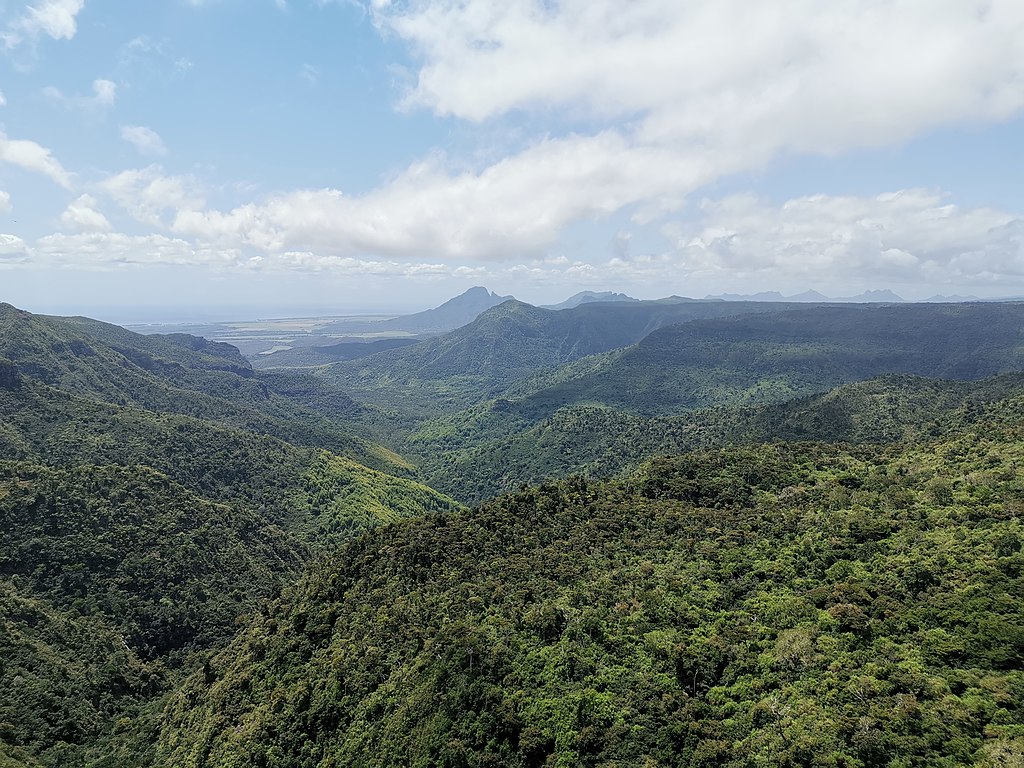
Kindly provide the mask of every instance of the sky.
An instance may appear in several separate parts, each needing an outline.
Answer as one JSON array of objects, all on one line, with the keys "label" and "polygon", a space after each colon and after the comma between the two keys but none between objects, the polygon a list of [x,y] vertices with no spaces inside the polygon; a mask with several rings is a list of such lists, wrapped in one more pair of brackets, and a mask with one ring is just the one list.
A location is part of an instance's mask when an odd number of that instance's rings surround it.
[{"label": "sky", "polygon": [[0,300],[39,312],[87,314],[117,322],[407,311],[430,307],[476,284],[535,303],[555,303],[580,290],[622,290],[640,298],[815,289],[835,297],[886,287],[911,300],[936,295],[1024,296],[1024,4],[1021,0],[283,0],[0,0]]}]

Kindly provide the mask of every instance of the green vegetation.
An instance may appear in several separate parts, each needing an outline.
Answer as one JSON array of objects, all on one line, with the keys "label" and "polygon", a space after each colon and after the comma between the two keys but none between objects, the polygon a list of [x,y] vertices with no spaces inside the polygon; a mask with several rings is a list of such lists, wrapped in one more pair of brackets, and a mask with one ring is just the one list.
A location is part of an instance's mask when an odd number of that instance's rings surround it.
[{"label": "green vegetation", "polygon": [[[234,348],[183,334],[143,336],[84,318],[45,318],[0,305],[0,768],[162,768],[408,766],[1010,766],[1024,763],[1024,391],[1020,305],[808,307],[673,301],[586,305],[556,313],[508,301],[452,334],[321,369],[255,371]],[[484,503],[468,511],[451,498]]]},{"label": "green vegetation", "polygon": [[769,312],[780,306],[769,304],[682,301],[588,304],[562,311],[544,310],[512,299],[481,314],[475,321],[448,334],[412,346],[329,367],[320,374],[366,403],[419,416],[450,412],[490,398],[520,380],[559,365],[638,342],[656,328],[699,318],[725,317],[756,312]]},{"label": "green vegetation", "polygon": [[1019,370],[1024,366],[1024,349],[1020,346],[1024,325],[1021,305],[1013,304],[917,305],[844,305],[690,322],[661,328],[631,347],[595,360],[581,360],[509,389],[504,396],[522,400],[522,407],[539,419],[566,405],[598,403],[649,415],[720,405],[737,405],[778,402],[884,374],[903,373],[936,378],[971,380]]},{"label": "green vegetation", "polygon": [[355,434],[344,417],[359,408],[331,386],[309,376],[272,375],[261,381],[233,348],[186,336],[144,337],[91,320],[35,317],[2,305],[0,314],[0,399],[0,765],[99,766],[146,765],[150,760],[161,697],[236,632],[240,620],[297,576],[308,561],[362,530],[403,516],[457,510],[455,502],[412,480],[417,470],[389,450]]},{"label": "green vegetation", "polygon": [[972,423],[995,401],[1024,391],[1024,375],[1010,374],[976,382],[941,381],[903,375],[886,376],[843,386],[827,392],[772,405],[700,409],[678,416],[644,416],[605,406],[567,406],[536,422],[522,402],[499,400],[486,403],[450,418],[428,422],[406,442],[407,452],[418,457],[431,485],[470,503],[549,478],[581,474],[594,478],[611,477],[633,470],[651,458],[704,448],[785,440],[811,440],[852,443],[880,443],[921,439]]},{"label": "green vegetation", "polygon": [[431,516],[381,528],[343,548],[260,614],[235,642],[211,661],[212,675],[192,677],[173,699],[161,736],[160,759],[174,766],[436,765],[441,766],[756,765],[981,765],[1021,753],[1024,730],[1024,582],[1021,400],[1017,399],[978,427],[913,448],[843,450],[809,443],[697,453],[651,463],[625,482],[590,483],[578,478],[529,489],[453,516]]}]

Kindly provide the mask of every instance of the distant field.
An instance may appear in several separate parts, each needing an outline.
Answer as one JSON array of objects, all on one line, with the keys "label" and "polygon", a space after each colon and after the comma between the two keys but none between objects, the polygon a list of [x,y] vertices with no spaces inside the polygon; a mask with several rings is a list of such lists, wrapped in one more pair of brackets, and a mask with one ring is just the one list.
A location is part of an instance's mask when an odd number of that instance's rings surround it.
[{"label": "distant field", "polygon": [[[327,345],[345,341],[354,341],[414,336],[405,331],[369,331],[364,328],[368,324],[390,319],[395,315],[350,315],[302,318],[280,318],[234,321],[221,323],[171,324],[146,324],[125,326],[136,333],[153,334],[187,333],[234,345],[246,356],[260,355],[300,347]],[[341,332],[337,331],[347,323],[354,326],[353,331]],[[328,326],[332,326],[332,332],[322,332]]]}]

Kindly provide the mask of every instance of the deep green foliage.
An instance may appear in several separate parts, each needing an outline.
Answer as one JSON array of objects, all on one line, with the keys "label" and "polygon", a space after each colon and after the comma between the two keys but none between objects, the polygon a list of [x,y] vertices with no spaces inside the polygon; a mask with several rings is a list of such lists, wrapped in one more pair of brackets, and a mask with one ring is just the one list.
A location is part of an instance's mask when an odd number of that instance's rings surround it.
[{"label": "deep green foliage", "polygon": [[753,444],[778,440],[812,440],[860,444],[918,440],[972,423],[995,401],[1024,392],[1024,375],[1012,374],[976,382],[941,381],[897,374],[847,385],[826,392],[772,405],[701,409],[677,416],[644,416],[604,406],[567,406],[536,423],[522,402],[498,400],[422,426],[406,443],[408,452],[417,456],[432,485],[470,504],[547,478],[581,474],[596,478],[611,477],[632,470],[653,457],[740,443]]},{"label": "deep green foliage", "polygon": [[234,633],[237,620],[296,574],[307,558],[306,545],[243,508],[207,502],[146,467],[80,467],[64,470],[17,462],[0,462],[0,661],[0,742],[34,753],[46,766],[82,766],[111,751],[119,717],[130,723],[144,704],[166,690],[190,655],[223,643]]},{"label": "deep green foliage", "polygon": [[515,387],[507,395],[522,398],[524,407],[540,418],[568,404],[599,403],[650,415],[711,406],[778,402],[891,372],[960,380],[979,379],[1024,368],[1024,352],[1020,346],[1024,325],[1024,313],[1018,304],[914,305],[842,305],[692,322],[661,328],[626,350],[593,361],[585,359]]},{"label": "deep green foliage", "polygon": [[409,347],[326,368],[321,374],[367,403],[414,413],[446,413],[489,398],[517,381],[563,363],[632,344],[659,327],[696,318],[725,317],[755,312],[768,312],[779,307],[769,304],[710,302],[651,302],[586,304],[563,311],[546,310],[510,300],[481,314],[475,321],[451,333]]},{"label": "deep green foliage", "polygon": [[354,433],[346,421],[360,409],[349,398],[328,383],[302,375],[265,377],[255,373],[234,347],[183,334],[146,336],[85,318],[55,318],[33,315],[0,303],[0,392],[17,390],[23,381],[40,383],[81,398],[162,413],[184,415],[276,437],[300,445],[329,449],[385,471],[408,472],[401,460]]},{"label": "deep green foliage", "polygon": [[[905,372],[969,380],[1020,368],[1020,306],[799,308],[691,302],[589,305],[548,313],[512,301],[454,334],[311,374],[254,371],[234,348],[182,334],[145,337],[84,318],[44,318],[0,305],[0,768],[160,766],[651,766],[655,765],[1004,766],[1024,762],[1024,560],[1021,375],[957,382],[893,376],[822,391],[880,373]],[[467,511],[416,479],[421,467],[431,484],[468,500],[573,472],[620,479],[547,481]],[[771,442],[782,439],[891,444],[887,447]],[[406,453],[411,463],[370,439],[371,434]],[[341,383],[371,405],[353,403]]]},{"label": "deep green foliage", "polygon": [[1024,734],[1024,542],[1021,426],[1007,415],[1021,409],[1018,401],[993,421],[917,448],[841,450],[815,444],[761,447],[696,454],[651,463],[626,482],[588,483],[579,478],[529,489],[453,516],[432,516],[379,529],[342,549],[261,614],[234,643],[212,661],[213,675],[195,677],[176,695],[161,737],[161,757],[174,766],[578,766],[705,765],[958,766],[1019,758]]},{"label": "deep green foliage", "polygon": [[0,675],[0,764],[110,767],[148,765],[160,695],[235,633],[237,621],[294,578],[311,558],[364,529],[405,516],[457,509],[457,504],[411,479],[416,469],[390,451],[354,434],[344,418],[358,408],[332,386],[311,377],[276,374],[260,381],[234,348],[189,336],[145,337],[90,320],[37,317],[0,304],[0,417]]},{"label": "deep green foliage", "polygon": [[164,475],[143,467],[101,467],[82,465],[69,469],[53,469],[21,463],[1,462],[0,467],[0,576],[16,579],[26,593],[43,596],[53,604],[88,616],[101,615],[117,623],[129,647],[145,659],[164,658],[173,664],[173,654],[196,647],[209,647],[229,635],[236,618],[276,588],[285,575],[296,572],[307,558],[306,545],[245,508],[211,503],[181,488]]}]

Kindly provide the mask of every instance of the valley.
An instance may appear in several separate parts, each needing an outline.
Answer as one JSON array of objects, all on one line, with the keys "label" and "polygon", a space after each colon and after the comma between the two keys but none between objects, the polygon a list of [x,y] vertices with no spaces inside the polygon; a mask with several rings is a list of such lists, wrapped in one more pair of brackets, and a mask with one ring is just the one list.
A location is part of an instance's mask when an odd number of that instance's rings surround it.
[{"label": "valley", "polygon": [[[1024,305],[1007,301],[942,304],[636,299],[613,293],[572,297],[563,308],[538,308],[481,288],[430,311],[395,318],[327,319],[243,331],[261,339],[247,348],[183,332],[141,334],[90,319],[42,316],[0,304],[0,767],[137,766],[207,768],[226,766],[997,765],[1024,753],[1024,558],[1024,442]],[[301,330],[318,342],[284,344]]]}]

